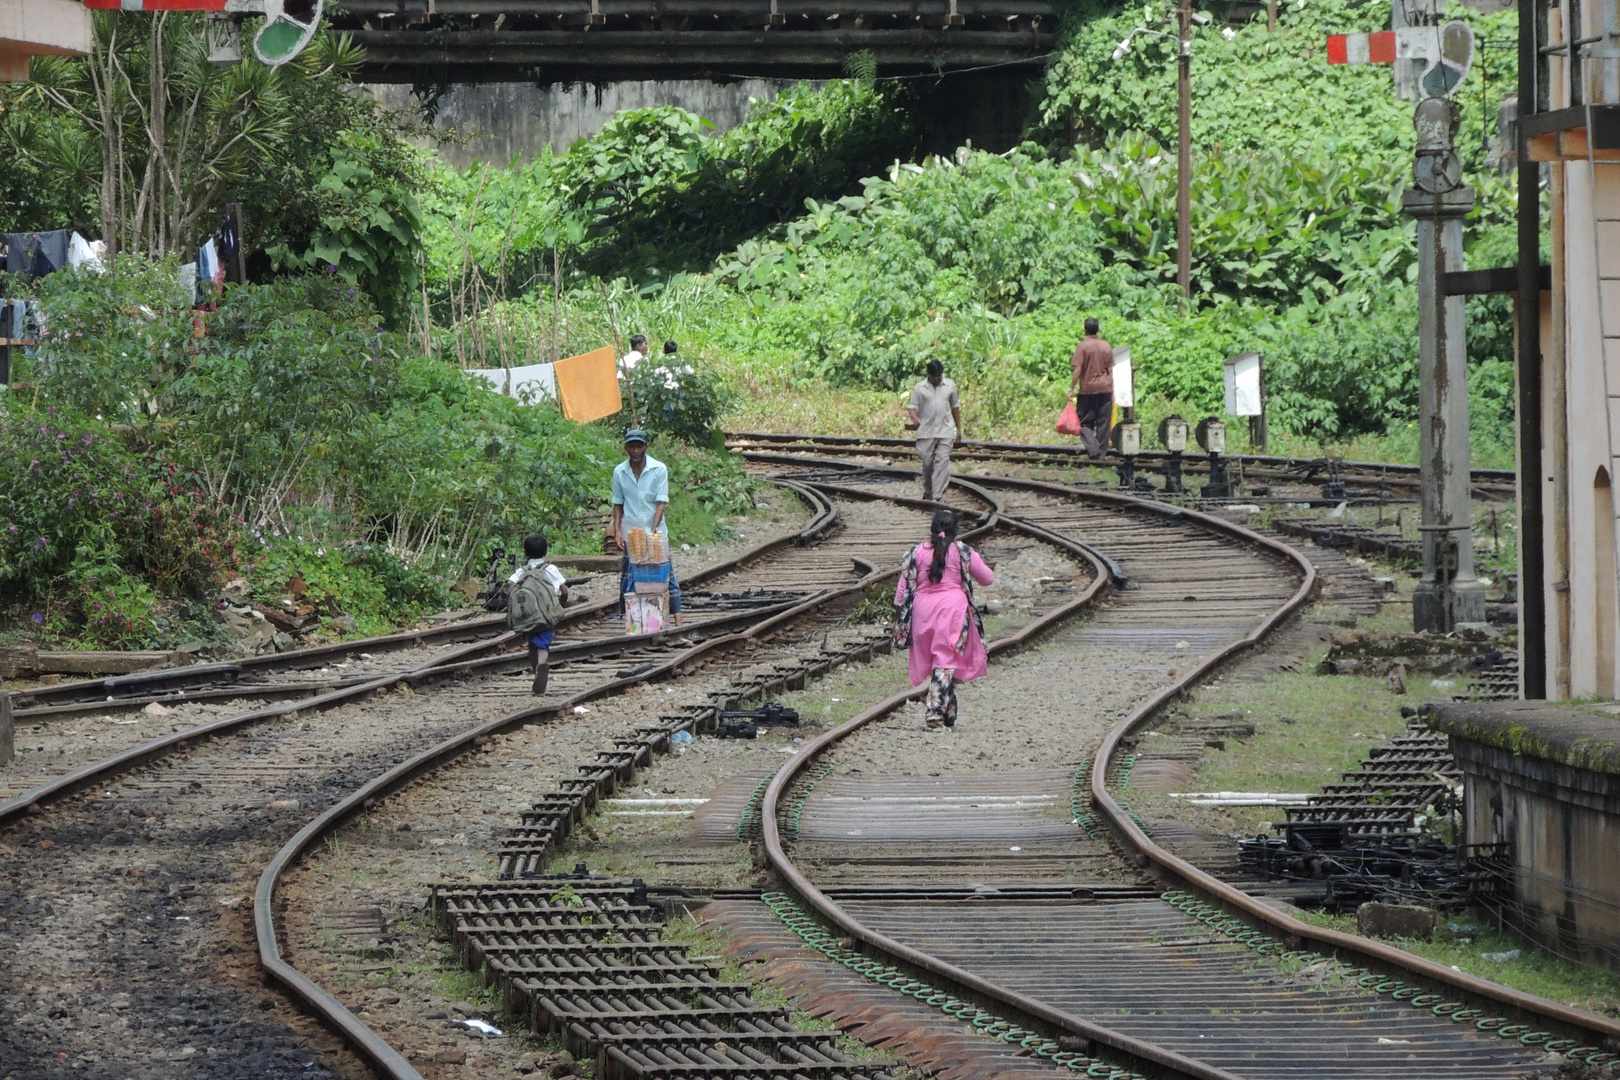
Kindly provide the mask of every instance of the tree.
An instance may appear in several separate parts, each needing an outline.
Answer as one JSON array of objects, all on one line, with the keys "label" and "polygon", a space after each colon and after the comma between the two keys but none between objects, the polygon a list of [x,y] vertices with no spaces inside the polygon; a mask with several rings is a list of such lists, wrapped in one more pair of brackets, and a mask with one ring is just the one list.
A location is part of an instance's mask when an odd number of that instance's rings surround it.
[{"label": "tree", "polygon": [[201,16],[176,12],[136,13],[96,12],[93,52],[80,58],[35,57],[31,83],[0,89],[0,153],[20,165],[18,179],[0,178],[0,219],[21,230],[76,226],[100,233],[113,251],[190,259],[200,241],[213,234],[224,201],[245,204],[248,249],[270,252],[274,267],[327,267],[372,292],[386,316],[397,322],[414,283],[419,216],[412,190],[419,181],[419,160],[394,119],[349,84],[364,55],[345,35],[318,34],[297,60],[275,69],[249,59],[226,65],[209,61]]}]

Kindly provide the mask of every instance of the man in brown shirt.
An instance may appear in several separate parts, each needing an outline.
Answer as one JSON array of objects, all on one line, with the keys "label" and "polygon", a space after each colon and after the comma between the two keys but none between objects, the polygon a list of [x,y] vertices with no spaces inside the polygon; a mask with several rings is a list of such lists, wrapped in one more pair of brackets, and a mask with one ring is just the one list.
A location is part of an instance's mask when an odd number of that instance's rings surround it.
[{"label": "man in brown shirt", "polygon": [[1111,424],[1113,392],[1113,347],[1099,336],[1099,321],[1093,317],[1085,320],[1085,336],[1075,349],[1071,361],[1073,372],[1069,399],[1075,403],[1081,426],[1081,434],[1088,457],[1094,461],[1104,458],[1107,452]]}]

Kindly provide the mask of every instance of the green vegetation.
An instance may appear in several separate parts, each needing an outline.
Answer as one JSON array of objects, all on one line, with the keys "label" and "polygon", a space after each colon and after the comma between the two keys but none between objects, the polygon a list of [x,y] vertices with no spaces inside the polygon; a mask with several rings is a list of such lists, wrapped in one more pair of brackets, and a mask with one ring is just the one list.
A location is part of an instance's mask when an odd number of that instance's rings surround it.
[{"label": "green vegetation", "polygon": [[[1442,917],[1442,926],[1432,941],[1401,938],[1390,943],[1421,957],[1509,987],[1611,1017],[1620,1017],[1620,975],[1605,969],[1568,962],[1539,949],[1526,947],[1523,939],[1493,927],[1495,916],[1483,911],[1471,910]],[[1346,933],[1356,934],[1356,920],[1354,915],[1335,915],[1320,911],[1296,911],[1290,913],[1305,922]],[[1514,954],[1510,959],[1486,959],[1484,954]]]},{"label": "green vegetation", "polygon": [[[1255,735],[1243,739],[1227,738],[1222,749],[1207,748],[1187,791],[1316,792],[1358,765],[1367,752],[1405,730],[1406,723],[1398,711],[1407,699],[1389,693],[1381,679],[1359,676],[1321,676],[1313,673],[1326,651],[1325,641],[1306,654],[1296,671],[1272,671],[1253,679],[1245,670],[1198,691],[1191,702],[1180,707],[1179,715],[1201,718],[1227,716],[1255,724]],[[1132,787],[1130,801],[1139,811],[1149,806],[1222,834],[1251,836],[1266,831],[1283,815],[1276,807],[1232,807],[1198,810]],[[1156,735],[1143,736],[1141,752],[1151,752]],[[1332,615],[1319,607],[1305,617],[1312,621]]]},{"label": "green vegetation", "polygon": [[[928,359],[943,359],[963,387],[970,436],[1048,438],[1083,318],[1098,315],[1110,340],[1134,348],[1142,420],[1219,411],[1221,358],[1246,347],[1266,352],[1275,448],[1302,454],[1341,444],[1363,457],[1410,457],[1416,400],[1414,242],[1398,204],[1412,148],[1408,104],[1392,97],[1387,69],[1325,65],[1325,32],[1380,26],[1381,14],[1349,0],[1286,4],[1278,29],[1208,27],[1195,34],[1194,299],[1182,305],[1173,277],[1172,57],[1161,39],[1140,35],[1126,59],[1110,59],[1116,41],[1160,17],[1152,8],[1073,9],[1028,141],[1004,155],[969,150],[917,162],[916,91],[856,63],[853,79],[791,89],[721,136],[695,115],[668,108],[623,112],[598,136],[520,166],[448,170],[405,141],[412,129],[346,86],[361,57],[345,39],[325,36],[288,68],[208,64],[194,16],[97,14],[97,52],[86,60],[36,59],[33,83],[0,88],[0,148],[20,165],[0,180],[0,214],[12,229],[71,225],[115,238],[121,254],[107,275],[56,274],[38,287],[50,334],[0,414],[13,488],[41,440],[67,432],[84,447],[48,463],[8,508],[17,534],[0,537],[0,607],[51,637],[104,644],[149,642],[223,578],[241,574],[264,601],[297,586],[372,629],[444,602],[446,585],[478,568],[491,543],[543,526],[567,549],[585,549],[627,414],[581,428],[551,409],[482,392],[455,369],[544,362],[648,333],[653,356],[632,375],[636,418],[658,432],[679,493],[670,515],[685,542],[703,540],[749,502],[746,481],[705,452],[719,423],[900,434],[900,396]],[[1487,166],[1486,144],[1513,73],[1502,50],[1486,53],[1462,89],[1461,159],[1480,202],[1466,224],[1470,266],[1500,265],[1513,250],[1513,193]],[[1498,298],[1469,301],[1476,461],[1511,461],[1510,308]],[[201,337],[171,282],[228,200],[245,204],[256,286],[228,288]],[[1455,9],[1493,43],[1512,36],[1515,16]],[[664,338],[680,341],[678,357],[658,360]]]},{"label": "green vegetation", "polygon": [[[1167,42],[1146,36],[1123,62],[1108,59],[1116,41],[1157,13],[1132,9],[1076,21],[1028,143],[1005,155],[971,152],[888,166],[857,184],[803,186],[805,212],[770,229],[752,220],[749,236],[698,273],[715,246],[694,246],[648,190],[666,176],[666,199],[705,199],[704,163],[736,144],[780,144],[783,117],[767,108],[727,136],[704,140],[695,119],[670,109],[625,114],[602,136],[519,169],[440,173],[430,278],[442,298],[434,315],[457,327],[513,313],[571,347],[578,327],[599,327],[608,315],[595,284],[538,272],[574,263],[622,278],[612,295],[619,325],[681,337],[745,389],[737,423],[866,431],[899,428],[895,397],[931,358],[945,359],[967,391],[972,435],[1034,434],[1049,425],[1067,382],[1067,357],[1086,314],[1099,314],[1112,341],[1133,346],[1146,416],[1219,411],[1221,358],[1245,347],[1266,352],[1276,429],[1309,450],[1322,440],[1371,439],[1370,448],[1409,455],[1416,399],[1414,238],[1398,203],[1411,166],[1410,104],[1392,95],[1387,69],[1326,66],[1322,39],[1330,29],[1372,28],[1381,15],[1343,0],[1289,7],[1274,34],[1260,20],[1239,30],[1201,29],[1195,44],[1194,303],[1184,312],[1173,288],[1173,62]],[[1486,165],[1496,96],[1512,87],[1494,52],[1465,85],[1461,156],[1480,201],[1467,226],[1470,265],[1498,265],[1511,257],[1513,193]],[[1511,457],[1511,322],[1507,305],[1490,298],[1469,301],[1477,460],[1503,463]],[[841,109],[893,117],[898,95],[856,81],[820,95]],[[1484,38],[1503,42],[1515,31],[1512,12],[1486,16],[1458,8]],[[637,188],[604,201],[600,177],[635,176]],[[666,230],[626,258],[628,237],[648,237],[644,215]],[[866,142],[840,161],[873,157]],[[795,111],[816,95],[788,95]]]},{"label": "green vegetation", "polygon": [[[274,604],[293,590],[323,615],[350,615],[360,632],[375,632],[447,604],[446,586],[480,567],[492,543],[510,544],[538,526],[551,534],[559,552],[592,549],[625,417],[593,425],[567,423],[553,407],[531,407],[481,389],[450,366],[412,351],[407,337],[385,330],[369,298],[330,272],[229,289],[201,339],[193,336],[192,313],[171,296],[174,265],[123,255],[112,274],[65,272],[42,279],[36,291],[52,332],[34,359],[19,358],[17,376],[27,388],[0,403],[0,606],[47,638],[105,646],[134,646],[166,639],[158,620],[176,616],[182,598],[202,599],[229,576],[245,575],[256,598]],[[657,450],[670,460],[674,482],[670,522],[684,542],[716,537],[720,518],[750,508],[750,484],[731,460],[675,444]],[[675,429],[707,438],[698,420]]]},{"label": "green vegetation", "polygon": [[344,38],[319,33],[299,59],[279,69],[249,60],[225,66],[208,61],[201,14],[169,12],[142,17],[106,10],[94,13],[94,53],[85,60],[37,56],[28,83],[0,86],[0,150],[9,165],[0,174],[0,222],[9,230],[71,227],[108,240],[119,252],[192,258],[199,243],[216,232],[224,202],[243,203],[247,251],[265,253],[254,261],[255,278],[275,268],[334,268],[339,275],[364,287],[391,319],[399,318],[416,285],[415,258],[419,222],[413,190],[421,180],[421,158],[401,138],[398,123],[348,86],[364,56]]}]

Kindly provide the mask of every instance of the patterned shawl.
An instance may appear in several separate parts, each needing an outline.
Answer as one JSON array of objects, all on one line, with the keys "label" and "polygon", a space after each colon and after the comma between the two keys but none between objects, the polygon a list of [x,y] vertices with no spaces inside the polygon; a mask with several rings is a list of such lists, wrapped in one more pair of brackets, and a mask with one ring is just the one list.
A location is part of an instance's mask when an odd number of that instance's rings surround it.
[{"label": "patterned shawl", "polygon": [[[902,598],[897,608],[895,640],[898,645],[909,648],[911,643],[914,599],[921,570],[917,560],[917,546],[909,548],[902,564],[901,577],[904,587]],[[969,571],[972,552],[968,544],[959,540],[956,545],[960,564],[961,584],[968,601],[961,628],[955,646],[957,652],[965,650],[969,637],[969,627],[976,627],[981,641],[985,639],[983,621],[974,597],[973,584]]]}]

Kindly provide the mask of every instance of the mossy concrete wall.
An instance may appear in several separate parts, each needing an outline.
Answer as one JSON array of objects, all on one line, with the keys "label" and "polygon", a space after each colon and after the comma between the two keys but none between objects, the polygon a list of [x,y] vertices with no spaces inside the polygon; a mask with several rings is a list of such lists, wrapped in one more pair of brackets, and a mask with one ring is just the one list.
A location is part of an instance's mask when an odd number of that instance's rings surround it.
[{"label": "mossy concrete wall", "polygon": [[[621,110],[659,106],[678,106],[714,122],[718,134],[746,120],[751,98],[771,99],[792,81],[749,79],[724,84],[703,80],[624,82],[598,86],[584,85],[540,87],[530,83],[487,83],[452,85],[440,98],[433,126],[446,132],[447,139],[432,143],[444,162],[460,168],[481,160],[496,166],[533,159],[545,145],[557,152],[566,151],[577,139],[593,137]],[[374,84],[369,89],[386,108],[414,111],[419,106],[408,84]]]},{"label": "mossy concrete wall", "polygon": [[1572,959],[1620,970],[1620,721],[1536,702],[1454,703],[1438,707],[1429,723],[1447,734],[1465,777],[1465,843],[1509,843],[1514,873],[1507,923],[1541,946]]}]

